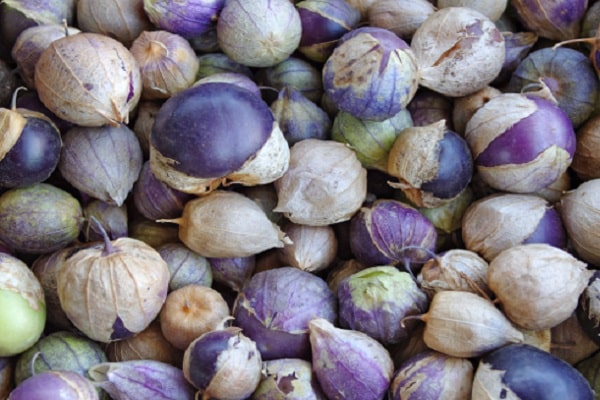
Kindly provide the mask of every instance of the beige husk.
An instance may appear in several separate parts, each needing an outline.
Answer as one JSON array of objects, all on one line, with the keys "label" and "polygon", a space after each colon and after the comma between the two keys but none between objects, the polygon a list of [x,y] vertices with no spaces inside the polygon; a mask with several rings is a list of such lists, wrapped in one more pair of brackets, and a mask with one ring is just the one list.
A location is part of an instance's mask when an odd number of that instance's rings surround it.
[{"label": "beige husk", "polygon": [[328,140],[306,139],[296,143],[290,150],[290,159],[289,168],[283,176],[274,182],[278,197],[278,202],[274,211],[283,213],[287,218],[296,223],[316,226],[323,225],[328,225],[348,220],[359,210],[367,194],[367,178],[366,170],[357,158],[355,152],[346,145],[341,143]]},{"label": "beige husk", "polygon": [[532,235],[541,220],[550,207],[544,199],[535,195],[507,193],[500,193],[487,196],[477,200],[468,207],[463,216],[461,235],[466,248],[479,254],[488,262],[503,250],[523,242]]},{"label": "beige husk", "polygon": [[122,324],[129,332],[138,333],[145,329],[157,316],[166,298],[170,274],[167,264],[156,250],[139,240],[127,237],[111,241],[112,251],[107,254],[104,243],[79,250],[65,260],[57,272],[57,290],[61,305],[71,322],[89,338],[104,343],[110,342],[116,320],[120,318]]},{"label": "beige husk", "polygon": [[290,151],[288,143],[283,134],[277,122],[275,121],[270,135],[268,139],[255,155],[248,160],[237,170],[225,177],[227,184],[238,183],[247,186],[252,186],[271,183],[280,178],[288,168],[290,155]]},{"label": "beige husk", "polygon": [[0,131],[2,134],[0,137],[0,162],[17,142],[26,124],[26,119],[19,113],[13,110],[5,109],[0,109]]},{"label": "beige husk", "polygon": [[496,295],[504,312],[511,321],[524,328],[532,330],[540,330],[552,328],[570,317],[577,307],[579,297],[587,285],[593,271],[586,269],[586,264],[576,258],[566,251],[547,244],[536,243],[519,245],[507,249],[498,254],[490,263],[488,271],[488,285]]},{"label": "beige husk", "polygon": [[575,312],[569,318],[551,329],[552,346],[550,352],[554,355],[573,365],[591,356],[598,351],[600,347],[583,329]]},{"label": "beige husk", "polygon": [[223,258],[228,257],[244,257],[251,256],[272,248],[282,247],[287,243],[292,243],[278,226],[269,220],[266,214],[254,201],[239,193],[231,191],[216,190],[206,196],[188,201],[184,208],[182,217],[175,220],[163,220],[159,222],[174,222],[179,224],[179,239],[192,250],[205,257]]},{"label": "beige husk", "polygon": [[289,223],[283,226],[283,229],[293,243],[284,245],[284,247],[277,250],[282,263],[310,272],[314,272],[324,270],[332,264],[337,254],[338,243],[332,226],[312,226]]},{"label": "beige husk", "polygon": [[28,266],[18,258],[5,253],[0,253],[0,273],[2,280],[0,287],[1,290],[8,290],[17,293],[27,301],[32,310],[38,310],[46,305],[44,292],[42,287],[37,278]]},{"label": "beige husk", "polygon": [[508,385],[505,385],[502,378],[506,371],[502,370],[494,370],[491,364],[486,363],[482,361],[478,365],[475,374],[472,388],[471,399],[476,400],[496,400],[500,398],[507,400],[521,400],[522,398],[513,392]]},{"label": "beige husk", "polygon": [[600,230],[598,230],[598,221],[600,221],[600,179],[594,179],[582,183],[577,188],[565,193],[562,197],[559,204],[559,210],[565,227],[574,249],[580,258],[585,261],[595,265],[600,265]]},{"label": "beige husk", "polygon": [[454,357],[477,357],[509,343],[523,343],[524,337],[492,302],[471,292],[455,291],[442,291],[435,294],[430,304],[429,311],[422,317],[426,322],[423,339],[428,347]]},{"label": "beige husk", "polygon": [[[424,21],[415,32],[411,41],[411,46],[418,62],[421,79],[419,84],[450,97],[465,96],[481,89],[494,80],[500,72],[505,59],[505,49],[504,38],[493,22],[489,18],[477,11],[466,7],[451,7],[437,10]],[[469,33],[469,29],[481,31],[480,36],[474,36]]]},{"label": "beige husk", "polygon": [[141,95],[142,83],[140,71],[135,60],[127,48],[116,40],[104,35],[86,32],[64,37],[52,42],[42,53],[37,63],[34,76],[36,89],[43,104],[57,116],[80,126],[101,126],[107,124],[115,126],[129,121],[129,113],[137,104]]}]

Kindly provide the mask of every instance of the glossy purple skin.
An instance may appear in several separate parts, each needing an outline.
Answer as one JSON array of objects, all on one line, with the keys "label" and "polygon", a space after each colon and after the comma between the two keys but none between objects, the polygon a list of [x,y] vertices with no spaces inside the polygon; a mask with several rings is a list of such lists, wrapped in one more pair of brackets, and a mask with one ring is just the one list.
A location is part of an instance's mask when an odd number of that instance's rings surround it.
[{"label": "glossy purple skin", "polygon": [[579,51],[566,47],[559,47],[555,49],[547,47],[529,53],[519,64],[513,73],[508,84],[508,90],[514,92],[521,92],[524,87],[531,84],[535,84],[542,80],[550,90],[557,101],[559,106],[569,117],[576,127],[582,124],[594,112],[600,86],[596,72],[591,63],[589,57]]},{"label": "glossy purple skin", "polygon": [[26,117],[27,121],[16,143],[0,162],[0,187],[10,188],[17,187],[22,187],[45,181],[57,167],[60,157],[62,143],[60,133],[54,125],[43,118],[31,117]]},{"label": "glossy purple skin", "polygon": [[35,375],[19,384],[11,393],[9,399],[14,400],[98,400],[99,396],[92,383],[81,375],[75,372],[69,371],[47,371]]},{"label": "glossy purple skin", "polygon": [[193,195],[179,191],[169,186],[155,177],[150,168],[149,162],[147,160],[143,165],[138,179],[134,185],[131,193],[135,207],[143,216],[151,220],[166,219],[180,217],[186,202],[194,197]]},{"label": "glossy purple skin", "polygon": [[546,243],[562,249],[566,248],[567,244],[567,234],[559,214],[554,208],[548,208],[539,222],[535,230],[523,243]]},{"label": "glossy purple skin", "polygon": [[526,96],[537,105],[537,111],[517,122],[502,134],[494,139],[483,152],[478,155],[475,160],[475,164],[487,167],[499,166],[509,164],[523,164],[531,161],[551,146],[556,145],[566,150],[572,159],[575,151],[576,138],[574,129],[570,119],[564,111],[550,101],[534,96]]},{"label": "glossy purple skin", "polygon": [[[580,372],[565,361],[547,352],[527,344],[510,344],[488,354],[482,358],[481,362],[489,364],[498,372],[495,376],[499,379],[522,400],[553,400],[557,399],[588,400],[594,399],[594,394],[589,384]],[[503,398],[502,392],[500,393],[490,393],[491,398]]]},{"label": "glossy purple skin", "polygon": [[243,329],[244,334],[255,341],[263,359],[268,360],[280,358],[300,358],[307,359],[310,355],[310,347],[308,331],[308,321],[318,317],[333,322],[337,317],[337,303],[335,295],[329,288],[324,280],[314,274],[292,267],[287,266],[255,273],[238,295],[233,309],[234,323]]},{"label": "glossy purple skin", "polygon": [[443,199],[450,199],[458,195],[468,186],[473,174],[473,161],[470,149],[465,139],[453,131],[447,130],[442,139],[438,142],[439,150],[438,160],[439,164],[438,175],[433,179],[421,185],[421,189]]},{"label": "glossy purple skin", "polygon": [[357,260],[368,266],[383,265],[391,265],[420,264],[430,257],[429,253],[424,257],[423,252],[414,250],[402,250],[407,246],[419,246],[434,253],[437,239],[437,232],[435,226],[423,215],[417,210],[402,202],[389,199],[379,199],[369,206],[362,209],[352,217],[350,224],[350,245],[353,253]]},{"label": "glossy purple skin", "polygon": [[191,343],[186,352],[189,352],[186,365],[184,362],[183,369],[187,370],[187,374],[192,384],[199,389],[204,389],[208,387],[215,374],[219,368],[217,364],[218,357],[229,348],[228,341],[233,337],[238,335],[237,331],[224,329],[226,330],[217,330],[206,333]]},{"label": "glossy purple skin", "polygon": [[223,177],[237,170],[250,158],[259,151],[272,133],[274,118],[267,104],[253,93],[234,84],[218,82],[202,84],[179,92],[168,99],[159,109],[151,133],[151,144],[161,155],[177,161],[174,166],[181,172],[193,177],[204,178],[212,178]]},{"label": "glossy purple skin", "polygon": [[143,398],[157,400],[188,399],[192,399],[196,391],[186,380],[181,369],[166,363],[153,360],[133,360],[111,363],[113,366],[106,374],[105,380],[101,380],[99,384],[113,399],[122,399]]},{"label": "glossy purple skin", "polygon": [[151,21],[160,28],[180,35],[188,39],[198,36],[208,31],[213,28],[218,14],[224,5],[225,0],[183,0],[178,1],[164,0],[146,0],[143,2],[151,4],[150,8],[145,3],[145,10],[152,9],[148,14]]},{"label": "glossy purple skin", "polygon": [[336,40],[354,28],[360,22],[360,12],[351,6],[344,0],[305,0],[297,3],[297,9],[300,16],[302,27],[302,34],[300,46],[308,46]]},{"label": "glossy purple skin", "polygon": [[[390,60],[393,52],[405,50],[413,52],[406,42],[387,29],[367,26],[354,29],[340,38],[336,49],[323,65],[323,85],[325,92],[342,111],[348,112],[361,119],[383,120],[391,117],[401,111],[403,103],[408,103],[410,95],[416,80],[416,70],[412,70],[411,66],[401,66],[396,63],[390,65]],[[364,75],[364,67],[358,69],[362,76],[352,73],[352,67],[360,59],[351,59],[346,55],[336,52],[342,45],[352,40],[359,41],[366,40],[376,42],[369,52],[383,52],[376,63],[371,63],[376,69],[370,70],[370,75]],[[340,72],[336,68],[336,64],[342,64],[335,59],[339,53],[345,64]],[[344,73],[343,86],[336,85],[341,73]],[[365,58],[367,54],[356,54],[361,59]]]},{"label": "glossy purple skin", "polygon": [[239,292],[247,281],[253,274],[256,264],[256,260],[255,256],[251,256],[247,257],[227,258],[209,258],[208,261],[211,267],[214,280],[227,286],[234,290]]}]

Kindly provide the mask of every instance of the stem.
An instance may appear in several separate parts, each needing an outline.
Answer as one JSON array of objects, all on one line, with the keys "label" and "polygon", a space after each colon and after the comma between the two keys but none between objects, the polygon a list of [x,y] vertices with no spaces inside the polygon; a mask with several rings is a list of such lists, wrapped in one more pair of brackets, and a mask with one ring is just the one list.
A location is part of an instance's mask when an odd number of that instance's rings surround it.
[{"label": "stem", "polygon": [[402,328],[406,328],[405,321],[408,320],[416,320],[414,319],[424,322],[426,322],[426,315],[428,314],[420,314],[418,315],[410,315],[405,317],[401,319],[400,324]]},{"label": "stem", "polygon": [[105,256],[115,253],[116,251],[105,229],[95,216],[90,216],[90,227],[97,233],[101,234],[103,238],[104,242],[104,250],[102,255]]},{"label": "stem", "polygon": [[23,86],[20,86],[16,88],[12,95],[11,102],[11,110],[14,111],[16,110],[16,103],[18,92],[21,90],[28,90],[27,87]]},{"label": "stem", "polygon": [[[440,260],[439,256],[431,250],[421,246],[411,245],[401,247],[400,252],[403,252],[407,250],[418,250],[426,252],[431,258],[435,260],[435,262],[439,264]],[[416,277],[413,272],[411,267],[411,257],[404,257],[404,267],[414,280],[416,281]],[[429,260],[421,262],[415,261],[417,260],[412,260],[414,263],[418,263],[422,264]]]}]

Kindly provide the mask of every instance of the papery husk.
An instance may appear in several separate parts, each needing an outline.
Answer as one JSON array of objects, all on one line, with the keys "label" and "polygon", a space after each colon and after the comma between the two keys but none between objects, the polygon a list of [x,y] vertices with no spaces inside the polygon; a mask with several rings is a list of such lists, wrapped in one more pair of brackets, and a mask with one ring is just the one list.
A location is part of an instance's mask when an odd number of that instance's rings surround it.
[{"label": "papery husk", "polygon": [[426,262],[423,266],[418,276],[418,280],[422,289],[431,297],[437,292],[445,290],[455,290],[466,291],[491,298],[493,294],[487,285],[487,275],[488,263],[475,252],[464,249],[450,249],[441,255]]},{"label": "papery husk", "polygon": [[283,263],[309,272],[314,272],[324,270],[332,264],[336,257],[338,242],[333,229],[331,226],[312,226],[287,223],[282,228],[283,230],[293,243],[287,244],[282,248],[278,249],[279,255]]},{"label": "papery husk", "polygon": [[454,7],[469,7],[485,15],[493,21],[498,20],[504,12],[507,6],[508,0],[438,0],[437,7],[441,8]]},{"label": "papery husk", "polygon": [[490,262],[488,270],[488,285],[495,294],[506,316],[518,326],[532,330],[540,330],[552,328],[564,321],[572,315],[577,306],[579,297],[586,287],[593,272],[587,269],[587,265],[564,250],[545,244],[535,243],[514,246],[502,251]]},{"label": "papery husk", "polygon": [[274,122],[272,132],[267,140],[254,156],[249,159],[238,169],[225,177],[225,181],[229,184],[237,183],[246,186],[252,186],[271,183],[280,178],[288,170],[290,155],[290,150],[287,142],[277,122]]},{"label": "papery husk", "polygon": [[464,136],[467,123],[478,109],[485,105],[488,101],[502,93],[500,90],[492,86],[487,86],[469,95],[455,98],[453,102],[452,115],[452,119],[454,130],[458,133]]},{"label": "papery husk", "polygon": [[26,118],[15,110],[2,108],[0,111],[0,131],[2,134],[0,137],[0,161],[3,160],[7,153],[11,150],[18,140],[27,122]]},{"label": "papery husk", "polygon": [[137,63],[127,48],[116,40],[101,34],[82,32],[82,33],[55,40],[42,53],[37,63],[34,76],[35,84],[40,99],[47,108],[59,117],[80,126],[101,126],[107,124],[114,126],[129,122],[129,114],[137,104],[141,95],[141,76]]},{"label": "papery husk", "polygon": [[579,178],[585,181],[588,180],[600,178],[600,152],[597,150],[600,149],[600,114],[592,117],[577,131],[577,136],[576,151],[574,155],[571,167],[576,173]]},{"label": "papery husk", "polygon": [[549,351],[554,355],[573,365],[591,356],[600,350],[600,346],[593,341],[583,329],[575,312],[567,319],[551,329],[552,343]]},{"label": "papery husk", "polygon": [[509,343],[519,343],[524,341],[524,337],[492,302],[474,293],[461,291],[442,291],[435,294],[430,304],[429,311],[422,317],[426,323],[423,339],[428,347],[451,356],[460,357],[477,357]]},{"label": "papery husk", "polygon": [[160,222],[174,222],[179,224],[179,239],[192,250],[205,257],[221,258],[230,257],[242,257],[251,256],[272,248],[282,247],[290,241],[276,224],[270,221],[263,210],[252,200],[239,193],[230,191],[216,190],[206,196],[188,201],[185,206],[181,218],[174,220],[164,220]]},{"label": "papery husk", "polygon": [[487,196],[477,200],[468,207],[463,216],[461,233],[465,248],[479,254],[489,262],[503,250],[523,242],[532,235],[537,228],[540,221],[551,206],[542,198],[536,195],[507,193],[499,193]]},{"label": "papery husk", "polygon": [[510,387],[510,386],[503,381],[503,377],[506,372],[505,370],[495,370],[491,364],[483,362],[480,362],[477,367],[474,377],[471,395],[472,400],[496,400],[497,398],[496,394],[502,393],[503,397],[503,400],[522,400],[522,397],[517,395]]},{"label": "papery husk", "polygon": [[104,343],[129,337],[145,329],[157,316],[166,298],[170,275],[168,266],[157,251],[140,240],[124,237],[111,242],[110,249],[105,248],[106,243],[100,243],[94,246],[79,250],[66,259],[57,273],[57,290],[61,305],[70,321],[89,338]]},{"label": "papery husk", "polygon": [[435,10],[435,6],[429,0],[376,0],[368,10],[368,19],[369,25],[384,28],[390,30],[400,37],[406,39],[410,39],[416,30]]},{"label": "papery husk", "polygon": [[274,182],[278,197],[278,202],[274,211],[283,213],[291,221],[299,224],[314,225],[327,225],[349,220],[360,208],[367,195],[367,172],[358,160],[353,150],[341,143],[327,140],[311,139],[305,139],[295,144],[290,150],[290,161],[288,170],[281,178]]},{"label": "papery husk", "polygon": [[32,310],[36,310],[45,309],[46,306],[44,292],[40,282],[28,266],[20,259],[15,256],[10,255],[6,253],[0,253],[0,273],[2,277],[0,284],[0,289],[3,291],[8,290],[19,294],[26,301]]},{"label": "papery husk", "polygon": [[504,37],[489,18],[477,11],[466,7],[450,7],[438,10],[429,16],[417,29],[413,35],[411,45],[416,57],[420,73],[420,85],[450,97],[466,96],[481,89],[493,81],[499,74],[505,59],[505,52]]}]

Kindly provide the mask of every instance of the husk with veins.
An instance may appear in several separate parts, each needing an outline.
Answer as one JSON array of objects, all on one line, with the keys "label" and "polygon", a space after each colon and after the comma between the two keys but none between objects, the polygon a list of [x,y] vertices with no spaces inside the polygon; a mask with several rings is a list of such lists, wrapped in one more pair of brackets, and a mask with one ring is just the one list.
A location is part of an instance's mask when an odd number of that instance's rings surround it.
[{"label": "husk with veins", "polygon": [[19,259],[6,253],[0,253],[0,272],[2,279],[1,289],[11,291],[17,293],[24,298],[33,310],[38,310],[45,305],[45,295],[42,287],[37,278],[26,264]]},{"label": "husk with veins", "polygon": [[20,114],[12,110],[4,109],[0,109],[0,130],[2,134],[0,137],[0,162],[17,142],[27,122],[27,120]]}]

